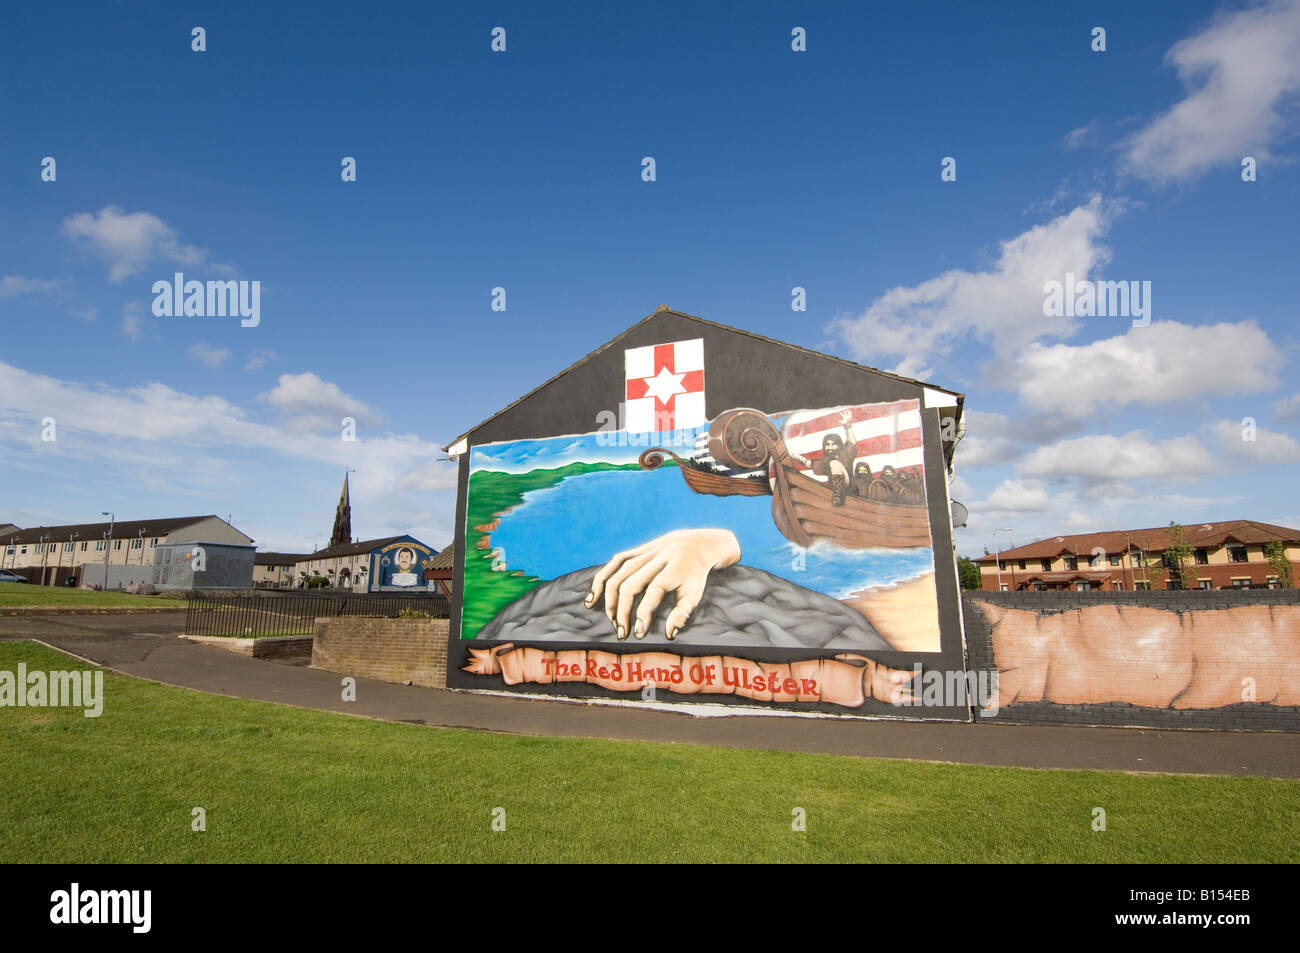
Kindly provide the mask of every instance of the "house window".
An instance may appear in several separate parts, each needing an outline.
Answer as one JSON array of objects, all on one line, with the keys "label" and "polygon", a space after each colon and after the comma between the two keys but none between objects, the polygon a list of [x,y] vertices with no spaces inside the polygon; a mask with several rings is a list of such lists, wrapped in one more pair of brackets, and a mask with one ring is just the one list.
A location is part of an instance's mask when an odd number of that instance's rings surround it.
[{"label": "house window", "polygon": [[130,543],[130,549],[132,550],[143,549],[143,540],[138,537],[131,540]]},{"label": "house window", "polygon": [[1146,581],[1137,581],[1134,586],[1135,590],[1141,590],[1145,591],[1150,589],[1150,583]]},{"label": "house window", "polygon": [[9,556],[13,556],[15,553],[15,546],[8,546],[5,555]]},{"label": "house window", "polygon": [[1080,581],[1075,584],[1075,591],[1088,591],[1090,587],[1088,582]]},{"label": "house window", "polygon": [[34,554],[39,555],[43,554],[44,550],[44,543],[38,543],[35,547]]},{"label": "house window", "polygon": [[1140,551],[1135,551],[1130,553],[1131,558],[1133,565],[1141,567],[1146,565],[1146,558],[1144,553]]},{"label": "house window", "polygon": [[1269,589],[1280,589],[1281,587],[1280,580],[1276,577],[1269,577],[1267,585]]},{"label": "house window", "polygon": [[1078,561],[1076,556],[1064,556],[1064,568],[1068,571],[1077,571],[1078,567]]},{"label": "house window", "polygon": [[1233,588],[1250,588],[1250,578],[1232,578],[1232,584]]},{"label": "house window", "polygon": [[113,542],[113,547],[112,547],[114,551],[120,551],[121,547],[122,539],[115,539]]},{"label": "house window", "polygon": [[1048,591],[1048,587],[1046,583],[1039,582],[1035,586],[1035,591]]},{"label": "house window", "polygon": [[150,547],[153,548],[157,546],[158,540],[157,538],[151,538],[150,543]]},{"label": "house window", "polygon": [[106,540],[100,540],[96,542],[96,551],[101,552],[105,551],[107,547],[107,543]]},{"label": "house window", "polygon": [[1004,571],[1008,569],[1006,561],[1000,560],[998,562],[998,570]]},{"label": "house window", "polygon": [[1121,560],[1121,556],[1118,554],[1112,554],[1108,556],[1109,563],[1112,567],[1116,567],[1120,566]]},{"label": "house window", "polygon": [[1114,584],[1114,588],[1117,590],[1124,590],[1124,582],[1117,580]]},{"label": "house window", "polygon": [[1204,548],[1196,548],[1194,555],[1194,560],[1196,565],[1208,565],[1208,550]]},{"label": "house window", "polygon": [[21,548],[20,554],[25,555],[26,555],[28,551],[28,547],[24,544]]},{"label": "house window", "polygon": [[1021,570],[1026,570],[1027,566],[1027,561],[1023,559],[1018,561],[1018,568]]},{"label": "house window", "polygon": [[1229,562],[1240,563],[1248,562],[1247,552],[1247,548],[1242,544],[1237,546],[1228,546]]},{"label": "house window", "polygon": [[70,553],[74,551],[74,544],[70,541],[66,543],[65,542],[63,552]]},{"label": "house window", "polygon": [[1180,582],[1176,580],[1170,580],[1167,584],[1167,589],[1172,590],[1181,590],[1182,586]]},{"label": "house window", "polygon": [[1213,588],[1211,580],[1199,580],[1198,583],[1199,588],[1203,590],[1209,590]]},{"label": "house window", "polygon": [[79,545],[79,550],[86,553],[88,544],[86,541],[82,541]]},{"label": "house window", "polygon": [[1051,571],[1052,565],[1052,561],[1049,559],[1041,559],[1040,562],[1042,571],[1046,572]]}]

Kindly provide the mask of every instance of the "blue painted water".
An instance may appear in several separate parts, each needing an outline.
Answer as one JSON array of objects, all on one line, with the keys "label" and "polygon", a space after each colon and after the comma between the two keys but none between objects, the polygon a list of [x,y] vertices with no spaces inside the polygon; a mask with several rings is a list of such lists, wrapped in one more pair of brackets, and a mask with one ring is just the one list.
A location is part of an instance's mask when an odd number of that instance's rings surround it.
[{"label": "blue painted water", "polygon": [[[650,471],[601,471],[567,478],[556,486],[526,493],[522,504],[504,516],[491,538],[507,568],[547,580],[584,567],[605,563],[617,552],[640,545],[672,530],[692,528],[729,528],[739,540],[743,563],[843,600],[864,587],[895,583],[933,571],[933,556],[929,547],[846,551],[822,542],[805,551],[782,537],[771,518],[771,497],[717,497],[698,494],[688,488],[676,467]],[[802,552],[804,569],[795,568]]]}]

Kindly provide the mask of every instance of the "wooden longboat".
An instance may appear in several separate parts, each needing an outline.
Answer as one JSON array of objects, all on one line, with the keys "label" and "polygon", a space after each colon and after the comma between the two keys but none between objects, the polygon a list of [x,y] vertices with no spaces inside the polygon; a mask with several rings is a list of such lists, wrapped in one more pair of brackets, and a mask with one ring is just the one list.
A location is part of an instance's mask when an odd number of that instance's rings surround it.
[{"label": "wooden longboat", "polygon": [[686,484],[697,493],[716,495],[773,495],[772,512],[777,529],[790,541],[805,547],[824,539],[846,549],[930,547],[928,507],[923,503],[884,502],[847,494],[839,507],[834,505],[830,486],[802,472],[769,419],[761,412],[742,408],[721,414],[711,426],[709,446],[712,457],[725,465],[754,470],[767,463],[772,480],[750,477],[731,477],[705,470],[663,448],[651,448],[640,455],[639,463],[644,469],[655,469],[664,462],[665,454],[677,461]]},{"label": "wooden longboat", "polygon": [[669,450],[657,447],[648,449],[639,456],[639,463],[643,469],[657,469],[664,461],[664,455],[670,456],[676,461],[686,483],[694,491],[701,494],[722,496],[739,495],[753,496],[770,495],[772,491],[768,481],[761,477],[732,477],[701,469]]}]

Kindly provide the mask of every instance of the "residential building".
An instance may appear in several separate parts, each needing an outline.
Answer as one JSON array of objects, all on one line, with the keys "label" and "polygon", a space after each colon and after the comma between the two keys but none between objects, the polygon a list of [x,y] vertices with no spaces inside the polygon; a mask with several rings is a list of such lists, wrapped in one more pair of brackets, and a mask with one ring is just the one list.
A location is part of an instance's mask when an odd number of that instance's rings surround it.
[{"label": "residential building", "polygon": [[[1181,589],[1165,551],[1176,543],[1172,529],[1166,526],[1053,537],[974,559],[980,570],[982,590],[1088,590]],[[1184,526],[1183,541],[1191,547],[1198,588],[1207,589],[1283,587],[1284,581],[1264,553],[1265,545],[1280,540],[1293,567],[1292,586],[1300,580],[1300,530],[1251,520],[1232,520]]]},{"label": "residential building", "polygon": [[299,562],[308,558],[308,554],[281,553],[275,552],[260,552],[255,554],[254,562],[253,585],[257,588],[293,588],[297,577],[295,566]]},{"label": "residential building", "polygon": [[10,569],[38,584],[65,585],[70,577],[76,585],[86,580],[88,566],[96,584],[103,584],[104,566],[108,568],[110,586],[116,586],[119,581],[149,581],[156,549],[165,544],[189,543],[252,544],[253,539],[215,515],[73,524],[9,530],[0,534],[0,568]]}]

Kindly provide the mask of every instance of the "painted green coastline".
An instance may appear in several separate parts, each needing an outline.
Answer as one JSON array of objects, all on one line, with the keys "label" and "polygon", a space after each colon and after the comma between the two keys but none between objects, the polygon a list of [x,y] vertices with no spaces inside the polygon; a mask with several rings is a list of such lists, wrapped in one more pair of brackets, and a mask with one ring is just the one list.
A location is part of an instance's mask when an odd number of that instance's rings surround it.
[{"label": "painted green coastline", "polygon": [[[638,463],[619,464],[575,462],[562,467],[513,473],[490,470],[478,470],[470,474],[466,519],[466,551],[460,636],[469,640],[503,608],[533,589],[544,580],[516,571],[495,571],[491,568],[495,560],[490,543],[490,530],[481,529],[523,502],[524,493],[556,486],[567,478],[594,472],[614,470],[640,470]],[[676,465],[670,459],[664,465]]]}]

